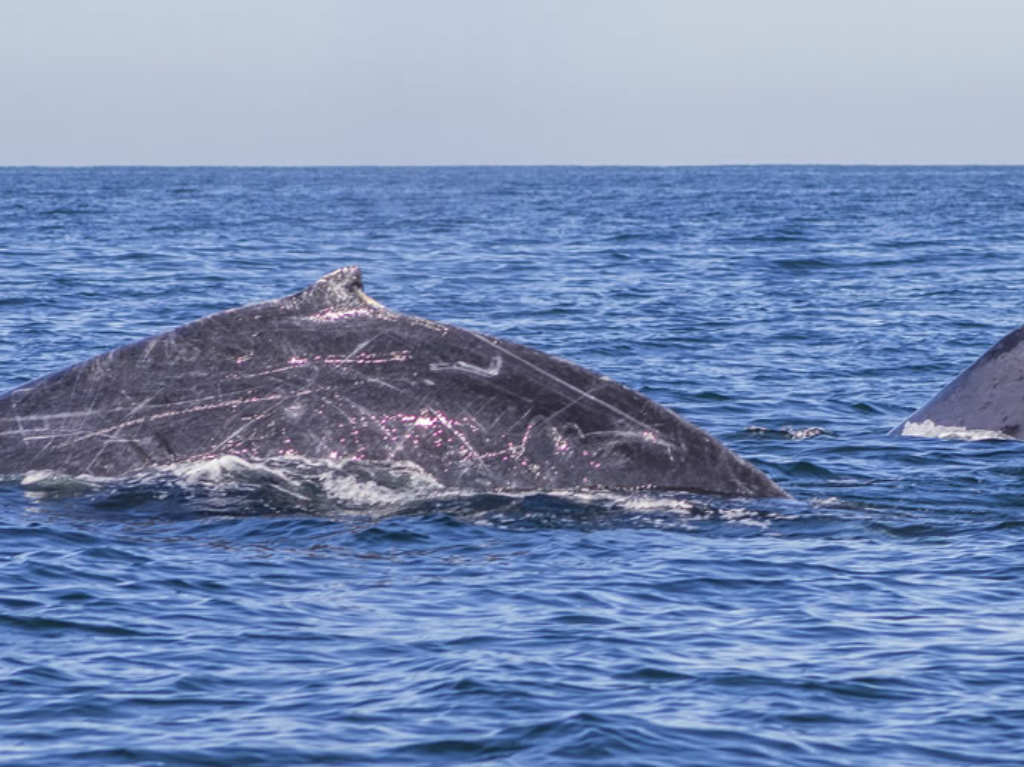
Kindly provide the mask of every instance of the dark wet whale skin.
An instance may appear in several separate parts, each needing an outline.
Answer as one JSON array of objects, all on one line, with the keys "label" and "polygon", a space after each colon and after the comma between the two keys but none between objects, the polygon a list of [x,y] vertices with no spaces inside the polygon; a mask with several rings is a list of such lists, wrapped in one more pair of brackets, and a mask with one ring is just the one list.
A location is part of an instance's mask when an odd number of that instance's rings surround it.
[{"label": "dark wet whale skin", "polygon": [[1024,325],[1004,336],[936,395],[890,433],[896,435],[904,435],[908,425],[930,423],[938,427],[951,427],[1024,441]]},{"label": "dark wet whale skin", "polygon": [[739,496],[785,496],[766,476],[709,435],[636,392],[581,367],[521,345],[391,311],[364,295],[358,268],[348,267],[332,272],[296,295],[217,313],[173,330],[117,349],[14,390],[0,398],[0,475],[47,469],[70,475],[119,476],[145,468],[230,454],[254,460],[293,455],[313,459],[415,464],[444,486],[483,491],[650,487]]}]

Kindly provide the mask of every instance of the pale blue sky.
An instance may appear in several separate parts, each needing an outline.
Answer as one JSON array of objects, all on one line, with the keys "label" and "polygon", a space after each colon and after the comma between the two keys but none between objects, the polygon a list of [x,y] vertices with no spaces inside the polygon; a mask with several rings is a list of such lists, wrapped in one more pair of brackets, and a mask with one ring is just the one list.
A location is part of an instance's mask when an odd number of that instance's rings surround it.
[{"label": "pale blue sky", "polygon": [[1024,163],[1024,3],[1020,0],[827,0],[575,1],[347,0],[5,0],[0,7],[0,164],[599,164],[818,163]]}]

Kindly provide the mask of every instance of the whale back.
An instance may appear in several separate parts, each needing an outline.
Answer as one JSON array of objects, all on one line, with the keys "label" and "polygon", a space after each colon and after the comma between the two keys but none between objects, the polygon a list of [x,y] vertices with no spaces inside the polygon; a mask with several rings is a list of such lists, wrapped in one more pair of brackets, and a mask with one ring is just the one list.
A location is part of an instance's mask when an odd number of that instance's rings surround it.
[{"label": "whale back", "polygon": [[1024,440],[1024,326],[1006,335],[946,386],[933,398],[893,430],[894,434],[904,436],[926,436],[974,439],[995,438]]},{"label": "whale back", "polygon": [[0,398],[0,474],[15,474],[42,468],[72,475],[117,476],[145,468],[226,455],[256,460],[286,456],[316,460],[414,465],[444,486],[486,491],[596,487],[655,487],[744,496],[785,495],[768,477],[706,433],[660,405],[603,376],[528,347],[386,309],[364,293],[359,269],[350,266],[328,274],[300,293],[211,315],[169,332],[130,344],[19,388]]}]

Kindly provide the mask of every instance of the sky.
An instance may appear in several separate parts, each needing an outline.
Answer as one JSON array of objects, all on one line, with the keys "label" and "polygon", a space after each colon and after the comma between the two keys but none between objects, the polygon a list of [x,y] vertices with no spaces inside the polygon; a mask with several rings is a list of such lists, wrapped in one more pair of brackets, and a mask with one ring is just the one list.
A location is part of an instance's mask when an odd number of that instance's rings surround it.
[{"label": "sky", "polygon": [[124,0],[6,0],[0,4],[0,165],[352,165],[599,164],[699,165],[744,163],[1024,164],[1024,2],[1017,0]]}]

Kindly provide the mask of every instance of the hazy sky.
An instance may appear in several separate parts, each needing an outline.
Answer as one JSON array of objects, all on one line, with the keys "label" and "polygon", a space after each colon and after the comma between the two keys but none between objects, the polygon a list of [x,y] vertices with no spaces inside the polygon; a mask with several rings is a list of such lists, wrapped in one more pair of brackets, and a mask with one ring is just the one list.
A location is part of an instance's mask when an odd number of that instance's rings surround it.
[{"label": "hazy sky", "polygon": [[562,0],[4,0],[0,6],[0,164],[666,164],[830,162],[845,163],[1024,163],[1024,2],[1020,0]]}]

